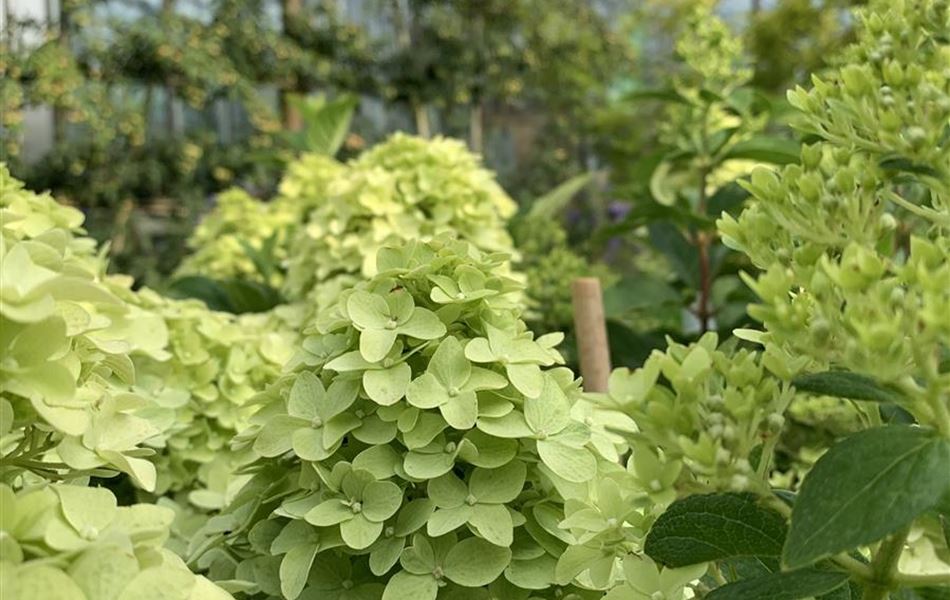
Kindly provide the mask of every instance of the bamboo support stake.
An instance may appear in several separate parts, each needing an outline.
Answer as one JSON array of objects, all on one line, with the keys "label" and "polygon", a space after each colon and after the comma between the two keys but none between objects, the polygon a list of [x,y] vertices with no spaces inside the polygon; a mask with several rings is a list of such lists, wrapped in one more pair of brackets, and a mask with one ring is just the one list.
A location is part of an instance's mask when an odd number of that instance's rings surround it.
[{"label": "bamboo support stake", "polygon": [[607,392],[608,380],[611,369],[609,350],[601,287],[598,279],[587,277],[574,280],[572,284],[572,293],[575,329],[582,378],[585,392]]}]

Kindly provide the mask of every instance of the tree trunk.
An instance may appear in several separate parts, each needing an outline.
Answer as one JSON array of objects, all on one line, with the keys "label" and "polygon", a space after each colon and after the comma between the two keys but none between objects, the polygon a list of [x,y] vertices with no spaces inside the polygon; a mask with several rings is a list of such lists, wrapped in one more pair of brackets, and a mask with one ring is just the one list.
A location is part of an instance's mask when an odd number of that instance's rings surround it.
[{"label": "tree trunk", "polygon": [[[174,82],[169,79],[165,82],[164,88],[166,97],[165,112],[166,130],[171,137],[175,137],[179,132],[181,124],[175,109],[175,102],[177,94],[176,86]],[[164,17],[170,17],[174,11],[175,0],[162,0],[161,10]]]},{"label": "tree trunk", "polygon": [[[285,83],[280,90],[280,104],[281,118],[285,129],[291,131],[300,131],[303,127],[303,119],[299,110],[291,101],[291,96],[302,92],[297,81]],[[293,23],[300,16],[303,6],[303,0],[282,0],[282,24],[284,36],[292,37]]]},{"label": "tree trunk", "polygon": [[428,108],[427,105],[416,100],[412,102],[417,134],[421,137],[427,139],[431,138],[432,134]]},{"label": "tree trunk", "polygon": [[470,148],[473,153],[482,154],[484,150],[484,103],[479,99],[472,104],[469,117],[470,117],[469,131],[470,137]]},{"label": "tree trunk", "polygon": [[[71,22],[71,13],[67,2],[60,1],[59,5],[58,24],[58,42],[61,48],[67,53],[71,53],[71,42],[70,37],[72,25]],[[66,139],[67,117],[67,111],[59,101],[54,101],[53,109],[54,143],[59,144],[63,143]]]}]

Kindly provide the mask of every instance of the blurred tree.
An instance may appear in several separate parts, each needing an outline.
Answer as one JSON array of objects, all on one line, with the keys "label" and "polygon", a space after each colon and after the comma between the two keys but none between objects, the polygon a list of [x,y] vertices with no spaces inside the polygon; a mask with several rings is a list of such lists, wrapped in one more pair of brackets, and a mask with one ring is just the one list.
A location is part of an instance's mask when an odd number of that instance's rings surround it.
[{"label": "blurred tree", "polygon": [[[485,151],[486,113],[503,114],[512,110],[543,112],[546,116],[570,119],[589,114],[588,107],[604,101],[607,88],[620,71],[630,64],[627,46],[621,42],[605,14],[597,12],[594,2],[571,0],[385,0],[380,6],[391,14],[392,38],[380,62],[383,98],[408,104],[413,114],[417,132],[424,136],[433,134],[432,113],[440,115],[443,132],[464,135],[475,152]],[[550,179],[542,189],[552,186]]]},{"label": "blurred tree", "polygon": [[[293,117],[268,103],[268,89],[304,94],[316,89],[333,90],[364,85],[369,54],[366,38],[358,27],[340,22],[327,2],[297,4],[305,10],[281,23],[277,21],[281,0],[215,0],[197,6],[169,0],[64,0],[57,6],[47,2],[46,13],[18,19],[10,10],[1,46],[3,158],[31,188],[52,190],[58,197],[90,210],[90,229],[100,239],[113,238],[116,266],[127,266],[137,277],[178,262],[179,242],[210,193],[237,182],[246,186],[273,185],[280,163],[266,158],[283,138],[274,136]],[[23,111],[47,105],[53,112],[53,149],[39,161],[24,161],[21,150],[28,133],[22,130]],[[172,238],[165,248],[172,252],[161,265],[151,261],[154,235]]]},{"label": "blurred tree", "polygon": [[851,26],[848,9],[866,2],[862,0],[778,0],[770,9],[751,10],[746,38],[748,49],[754,65],[753,84],[764,90],[775,93],[782,93],[812,73],[821,71],[829,57],[851,40]]}]

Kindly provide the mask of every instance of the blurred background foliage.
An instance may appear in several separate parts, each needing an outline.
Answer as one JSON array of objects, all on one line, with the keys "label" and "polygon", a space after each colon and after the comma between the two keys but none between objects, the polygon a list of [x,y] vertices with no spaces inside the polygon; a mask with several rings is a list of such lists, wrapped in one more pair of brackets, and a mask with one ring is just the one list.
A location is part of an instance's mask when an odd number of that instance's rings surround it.
[{"label": "blurred background foliage", "polygon": [[721,211],[738,212],[746,195],[734,182],[760,162],[780,164],[797,159],[797,146],[785,122],[784,90],[824,64],[850,38],[847,0],[308,0],[3,0],[0,99],[3,162],[32,189],[46,189],[85,212],[91,235],[111,244],[112,268],[133,275],[139,283],[162,288],[186,251],[185,240],[222,191],[236,185],[257,198],[270,198],[287,162],[302,151],[322,150],[345,160],[396,130],[461,138],[497,172],[501,183],[523,208],[511,225],[535,305],[533,325],[540,330],[571,329],[569,279],[594,274],[603,280],[615,364],[636,366],[668,336],[686,341],[712,329],[724,332],[741,325],[750,296],[738,273],[751,268],[716,239],[713,222]]}]

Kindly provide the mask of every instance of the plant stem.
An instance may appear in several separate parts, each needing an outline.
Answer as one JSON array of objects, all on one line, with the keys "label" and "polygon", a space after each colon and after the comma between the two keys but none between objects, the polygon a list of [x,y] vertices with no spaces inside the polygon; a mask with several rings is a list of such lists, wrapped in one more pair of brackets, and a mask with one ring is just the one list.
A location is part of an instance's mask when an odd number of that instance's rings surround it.
[{"label": "plant stem", "polygon": [[950,586],[950,573],[912,574],[896,572],[893,577],[893,581],[903,586],[909,587]]},{"label": "plant stem", "polygon": [[871,562],[871,577],[865,583],[865,588],[862,600],[885,600],[897,583],[896,579],[898,563],[904,547],[909,531],[909,527],[896,533],[882,542]]},{"label": "plant stem", "polygon": [[725,586],[728,582],[724,576],[721,571],[718,563],[714,562],[711,565],[710,574],[720,586]]},{"label": "plant stem", "polygon": [[[710,308],[711,279],[709,253],[710,237],[705,231],[697,231],[695,239],[698,250],[698,254],[700,274],[700,286],[696,312],[696,316],[699,321],[701,333],[706,333],[709,329],[711,313]],[[700,216],[705,216],[707,209],[707,200],[706,189],[709,170],[706,166],[700,171],[697,209]]]}]

